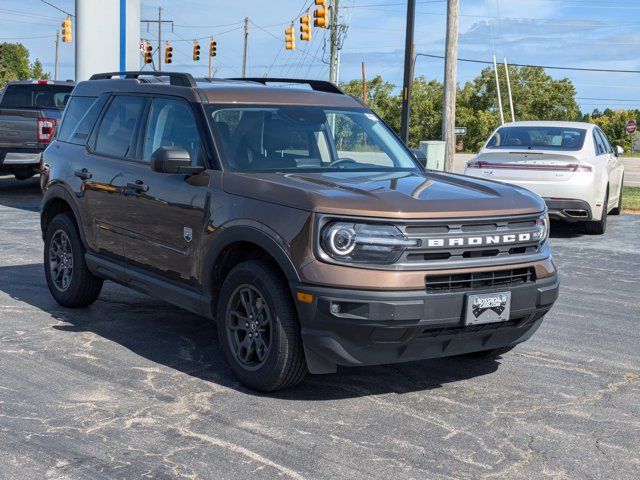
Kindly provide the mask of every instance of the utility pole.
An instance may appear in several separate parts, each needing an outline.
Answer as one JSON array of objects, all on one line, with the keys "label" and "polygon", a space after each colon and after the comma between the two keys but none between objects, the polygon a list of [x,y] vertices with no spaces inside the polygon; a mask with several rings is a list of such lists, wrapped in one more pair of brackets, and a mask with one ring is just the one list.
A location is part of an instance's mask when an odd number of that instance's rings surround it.
[{"label": "utility pole", "polygon": [[416,0],[408,0],[407,5],[407,15],[406,24],[405,45],[404,76],[402,94],[401,129],[401,138],[404,143],[408,145],[409,137],[410,109],[411,93],[411,89],[413,77],[414,38],[415,12],[415,8]]},{"label": "utility pole", "polygon": [[510,107],[512,122],[515,122],[515,118],[514,107],[512,92],[510,82],[507,60],[505,56],[504,61],[505,71],[507,84]]},{"label": "utility pole", "polygon": [[453,171],[453,165],[456,143],[455,127],[456,113],[457,64],[458,58],[458,32],[459,0],[447,0],[447,23],[446,36],[444,92],[443,105],[442,137],[445,143],[445,171]]},{"label": "utility pole", "polygon": [[59,30],[56,30],[55,50],[54,65],[54,80],[58,80],[58,76],[59,56],[59,44],[60,40],[59,35]]},{"label": "utility pole", "polygon": [[245,78],[246,76],[247,50],[248,48],[249,22],[249,18],[245,16],[244,21],[244,46],[243,50],[242,71],[242,77]]},{"label": "utility pole", "polygon": [[337,83],[337,76],[338,54],[339,49],[338,42],[338,29],[339,7],[339,0],[333,0],[331,7],[330,32],[330,56],[329,75],[331,83]]},{"label": "utility pole", "polygon": [[499,75],[497,67],[496,57],[494,54],[493,58],[495,78],[498,101],[499,108],[500,114],[501,125],[505,123],[504,117],[503,106],[502,102],[500,85],[499,80]]},{"label": "utility pole", "polygon": [[162,70],[162,23],[171,23],[171,30],[173,33],[173,21],[167,20],[162,20],[162,7],[158,7],[158,20],[141,20],[141,23],[147,23],[147,31],[150,23],[158,23],[158,47],[157,45],[158,61],[157,70],[160,71]]},{"label": "utility pole", "polygon": [[366,75],[365,62],[362,62],[362,99],[364,104],[368,103],[367,102],[367,90]]}]

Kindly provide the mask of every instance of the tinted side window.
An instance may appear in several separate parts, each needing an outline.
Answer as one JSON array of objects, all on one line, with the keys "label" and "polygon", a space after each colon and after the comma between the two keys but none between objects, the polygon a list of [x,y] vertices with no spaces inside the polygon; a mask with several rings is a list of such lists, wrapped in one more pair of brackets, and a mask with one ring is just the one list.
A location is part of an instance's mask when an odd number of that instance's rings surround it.
[{"label": "tinted side window", "polygon": [[613,153],[613,150],[610,143],[608,139],[602,130],[598,129],[597,131],[601,138],[607,153]]},{"label": "tinted side window", "polygon": [[143,110],[147,101],[145,97],[129,96],[116,96],[109,105],[100,123],[96,138],[95,147],[95,152],[116,157],[125,158],[129,152],[136,129],[140,121]]},{"label": "tinted side window", "polygon": [[596,129],[593,130],[593,135],[595,146],[596,155],[601,155],[606,153],[606,149],[602,140]]},{"label": "tinted side window", "polygon": [[73,131],[68,141],[71,143],[78,145],[86,145],[90,135],[99,116],[102,109],[108,98],[108,95],[103,95],[97,99],[80,120],[76,127]]},{"label": "tinted side window", "polygon": [[201,142],[195,118],[190,107],[186,102],[172,99],[157,98],[152,101],[144,144],[143,160],[148,163],[154,151],[163,146],[174,146],[181,147],[189,152],[193,164],[202,164]]},{"label": "tinted side window", "polygon": [[69,101],[62,120],[62,124],[59,130],[57,137],[58,140],[67,142],[71,136],[71,134],[94,101],[95,101],[95,97],[74,97]]}]

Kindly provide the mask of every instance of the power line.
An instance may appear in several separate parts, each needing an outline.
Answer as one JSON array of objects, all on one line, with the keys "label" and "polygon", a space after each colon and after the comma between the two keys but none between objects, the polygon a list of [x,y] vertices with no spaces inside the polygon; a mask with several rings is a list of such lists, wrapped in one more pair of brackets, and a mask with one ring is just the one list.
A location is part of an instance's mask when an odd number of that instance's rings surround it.
[{"label": "power line", "polygon": [[0,37],[0,40],[21,40],[34,39],[51,38],[55,38],[55,35],[44,35],[42,36],[21,37]]},{"label": "power line", "polygon": [[[569,67],[555,66],[539,65],[525,64],[511,63],[508,65],[519,67],[528,67],[549,69],[556,70],[584,71],[589,72],[623,73],[640,74],[640,70],[603,69],[580,67]],[[488,61],[473,59],[458,58],[458,62],[463,62],[493,65],[493,61]],[[416,57],[422,56],[424,57],[440,59],[444,59],[444,56],[424,53],[416,53]]]},{"label": "power line", "polygon": [[43,3],[65,14],[68,16],[72,16],[73,17],[74,15],[68,12],[49,2],[45,0],[39,0]]}]

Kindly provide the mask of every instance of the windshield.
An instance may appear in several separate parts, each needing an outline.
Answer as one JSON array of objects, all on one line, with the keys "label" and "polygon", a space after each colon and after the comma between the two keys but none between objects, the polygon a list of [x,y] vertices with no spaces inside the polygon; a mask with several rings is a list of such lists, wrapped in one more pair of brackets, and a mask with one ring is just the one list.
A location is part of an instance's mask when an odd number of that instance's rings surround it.
[{"label": "windshield", "polygon": [[566,127],[524,126],[510,126],[499,128],[487,144],[485,148],[535,149],[580,150],[584,142],[586,130]]},{"label": "windshield", "polygon": [[418,170],[417,164],[408,150],[378,117],[365,110],[338,110],[312,106],[224,107],[209,106],[209,112],[217,142],[221,146],[224,161],[230,169],[242,171],[289,171],[302,169],[320,171],[379,171]]}]

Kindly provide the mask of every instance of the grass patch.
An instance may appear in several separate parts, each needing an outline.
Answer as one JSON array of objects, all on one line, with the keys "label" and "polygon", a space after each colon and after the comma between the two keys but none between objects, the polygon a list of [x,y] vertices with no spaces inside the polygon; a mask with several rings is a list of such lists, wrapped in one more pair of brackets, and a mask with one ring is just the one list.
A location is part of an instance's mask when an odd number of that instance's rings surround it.
[{"label": "grass patch", "polygon": [[640,187],[634,187],[624,186],[623,189],[622,206],[623,210],[635,212],[640,214]]}]

